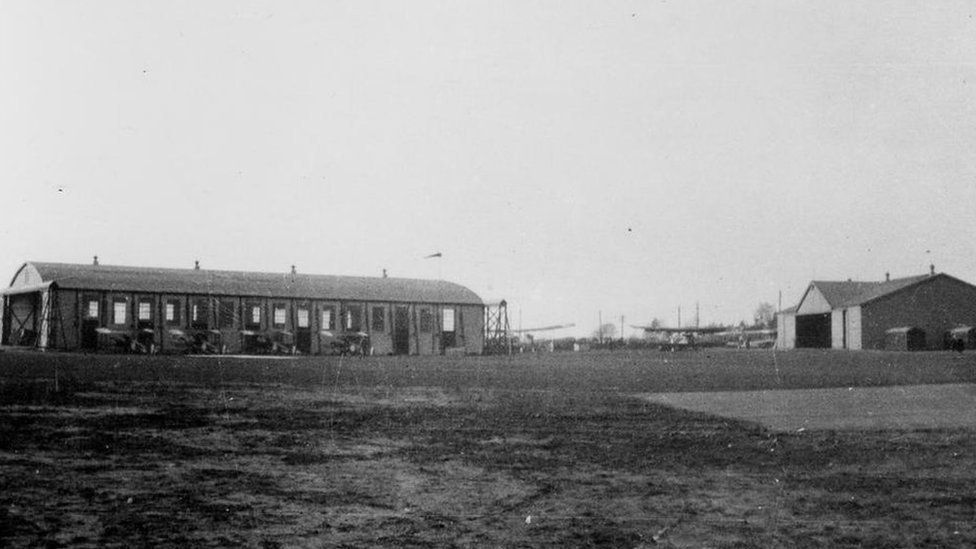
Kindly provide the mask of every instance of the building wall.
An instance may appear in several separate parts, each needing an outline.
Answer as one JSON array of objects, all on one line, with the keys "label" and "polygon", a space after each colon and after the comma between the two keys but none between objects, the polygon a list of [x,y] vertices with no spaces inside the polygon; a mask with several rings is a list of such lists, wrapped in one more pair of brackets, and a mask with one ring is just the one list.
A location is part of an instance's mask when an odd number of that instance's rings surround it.
[{"label": "building wall", "polygon": [[885,330],[892,328],[912,326],[920,328],[925,332],[927,349],[944,349],[943,334],[958,325],[976,325],[976,287],[943,275],[937,275],[921,283],[862,306],[862,344],[865,349],[884,349]]},{"label": "building wall", "polygon": [[796,315],[801,315],[827,313],[831,311],[831,307],[824,296],[815,286],[811,285],[808,289],[796,311]]},{"label": "building wall", "polygon": [[[455,347],[469,354],[483,352],[483,309],[478,306],[460,306],[356,301],[349,302],[279,298],[229,296],[210,296],[199,294],[155,294],[74,290],[59,290],[51,313],[50,348],[76,350],[81,348],[82,325],[87,313],[88,300],[98,301],[97,326],[135,337],[139,332],[138,303],[145,298],[151,302],[152,341],[160,352],[169,353],[186,351],[186,344],[180,341],[180,333],[190,336],[201,328],[195,327],[192,318],[193,303],[206,303],[206,311],[198,311],[208,330],[219,330],[219,342],[230,353],[243,352],[243,330],[270,333],[283,330],[293,334],[292,340],[297,343],[299,307],[305,307],[309,312],[310,352],[316,354],[331,352],[331,338],[321,332],[330,328],[322,323],[322,311],[331,307],[332,315],[331,333],[338,334],[344,331],[344,312],[353,308],[361,311],[359,330],[369,334],[376,355],[393,353],[394,311],[397,306],[408,307],[410,354],[430,355],[445,352],[441,345],[443,308],[454,308],[456,330]],[[105,352],[121,350],[115,343],[116,336],[98,335],[99,350]],[[223,327],[220,323],[220,303],[225,301],[233,304],[233,318]],[[251,306],[260,306],[261,320],[257,329],[248,324]],[[428,331],[420,332],[420,309],[429,310],[431,320]],[[285,325],[274,325],[274,310],[276,305],[285,307]],[[125,319],[120,323],[115,322],[115,301],[124,303]],[[32,305],[13,295],[14,307],[22,314]],[[174,302],[176,318],[170,322],[165,319],[168,302]],[[374,319],[377,314],[383,315],[382,329],[375,329]],[[36,318],[32,322],[39,330],[40,319]],[[38,309],[41,300],[36,296]]]},{"label": "building wall", "polygon": [[463,306],[459,308],[462,316],[461,321],[463,325],[464,346],[467,354],[482,354],[484,345],[484,311],[483,307],[475,306]]},{"label": "building wall", "polygon": [[[421,304],[414,307],[411,313],[411,327],[413,330],[411,340],[411,345],[416,347],[418,354],[427,355],[437,354],[439,348],[437,338],[437,328],[439,316],[439,308],[429,304]],[[428,325],[424,326],[421,321],[425,314],[425,310],[429,320]]]},{"label": "building wall", "polygon": [[48,347],[58,349],[72,349],[79,347],[80,325],[78,311],[79,304],[78,293],[74,291],[68,291],[52,290],[53,303],[52,308],[51,328],[52,332]]},{"label": "building wall", "polygon": [[851,350],[862,350],[861,307],[855,306],[847,309],[847,348]]},{"label": "building wall", "polygon": [[781,350],[794,349],[795,345],[796,336],[795,317],[795,313],[777,313],[777,329],[776,348]]},{"label": "building wall", "polygon": [[[374,354],[381,355],[393,353],[392,318],[391,306],[385,303],[370,303],[367,305],[368,319],[367,332],[369,335]],[[380,325],[376,325],[379,320]]]},{"label": "building wall", "polygon": [[845,329],[846,320],[844,312],[844,309],[831,310],[831,347],[834,349],[843,349],[847,346]]}]

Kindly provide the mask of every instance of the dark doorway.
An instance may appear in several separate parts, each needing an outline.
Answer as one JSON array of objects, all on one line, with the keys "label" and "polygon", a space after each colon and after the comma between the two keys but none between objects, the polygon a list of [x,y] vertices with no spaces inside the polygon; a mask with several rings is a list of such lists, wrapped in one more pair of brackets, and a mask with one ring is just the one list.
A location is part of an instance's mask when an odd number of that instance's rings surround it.
[{"label": "dark doorway", "polygon": [[296,311],[297,317],[297,322],[295,344],[298,351],[304,354],[310,354],[311,348],[310,309],[307,307],[299,306]]},{"label": "dark doorway", "polygon": [[99,327],[99,323],[98,319],[89,319],[91,318],[82,320],[81,331],[81,348],[84,350],[97,350],[98,338],[97,328]]},{"label": "dark doorway", "polygon": [[393,352],[397,355],[404,355],[409,354],[409,311],[408,307],[398,306],[395,309],[393,344]]},{"label": "dark doorway", "polygon": [[823,314],[799,315],[796,318],[796,348],[831,348],[831,313]]},{"label": "dark doorway", "polygon": [[97,330],[100,325],[101,301],[99,297],[90,295],[83,298],[81,303],[82,309],[81,334],[81,349],[85,350],[94,351],[98,349],[98,335]]},{"label": "dark doorway", "polygon": [[26,294],[16,294],[8,296],[6,306],[4,311],[3,334],[2,340],[4,345],[25,346],[32,346],[36,344],[38,333],[38,324],[40,293],[28,293]]}]

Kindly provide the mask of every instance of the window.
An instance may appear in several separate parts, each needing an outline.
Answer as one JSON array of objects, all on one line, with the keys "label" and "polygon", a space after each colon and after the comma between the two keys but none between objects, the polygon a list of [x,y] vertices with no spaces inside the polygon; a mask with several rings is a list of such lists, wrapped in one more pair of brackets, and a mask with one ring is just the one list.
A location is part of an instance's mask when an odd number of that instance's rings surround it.
[{"label": "window", "polygon": [[140,300],[138,303],[138,321],[152,321],[152,302],[148,300]]},{"label": "window", "polygon": [[362,314],[363,312],[361,307],[357,305],[354,305],[346,307],[344,318],[344,326],[347,331],[360,331],[362,328]]},{"label": "window", "polygon": [[180,318],[179,300],[168,300],[165,305],[165,319],[167,323],[173,324],[177,324],[180,322]]},{"label": "window", "polygon": [[324,307],[321,311],[321,329],[326,330],[330,330],[334,329],[333,320],[333,309],[330,305],[329,307]]},{"label": "window", "polygon": [[442,312],[443,323],[442,324],[442,332],[455,332],[455,310],[452,308],[445,308]]},{"label": "window", "polygon": [[386,311],[384,307],[379,306],[372,308],[372,321],[371,326],[372,330],[380,332],[384,331],[385,327],[385,313]]},{"label": "window", "polygon": [[113,324],[120,325],[126,325],[126,312],[127,307],[126,301],[122,300],[115,300],[113,303]]},{"label": "window", "polygon": [[426,308],[421,308],[419,315],[419,328],[420,332],[425,333],[429,333],[433,331],[434,319],[431,310]]},{"label": "window", "polygon": [[247,323],[249,328],[259,328],[261,324],[262,314],[262,309],[260,305],[250,304],[249,307],[248,321]]},{"label": "window", "polygon": [[236,303],[230,299],[221,299],[218,303],[218,324],[219,328],[233,328],[235,324],[235,319]]},{"label": "window", "polygon": [[286,322],[287,314],[287,310],[285,305],[279,304],[274,305],[273,317],[274,325],[277,327],[285,326]]},{"label": "window", "polygon": [[99,319],[99,300],[89,300],[87,310],[87,318],[92,319]]},{"label": "window", "polygon": [[297,310],[297,328],[308,328],[310,323],[309,322],[309,311],[307,307],[299,307]]},{"label": "window", "polygon": [[205,298],[198,298],[191,303],[191,327],[195,329],[207,329],[209,326],[209,301]]}]

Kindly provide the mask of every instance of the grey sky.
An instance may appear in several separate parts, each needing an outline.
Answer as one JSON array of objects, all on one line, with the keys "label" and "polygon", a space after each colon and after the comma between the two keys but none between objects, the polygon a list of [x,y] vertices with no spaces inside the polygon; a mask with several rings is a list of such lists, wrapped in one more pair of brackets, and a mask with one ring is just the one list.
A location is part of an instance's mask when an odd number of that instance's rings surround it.
[{"label": "grey sky", "polygon": [[[5,207],[0,220],[0,268],[10,276],[24,259],[88,262],[96,252],[105,263],[189,268],[197,258],[208,268],[324,273],[440,277],[465,284],[487,299],[508,298],[527,326],[575,321],[578,334],[595,330],[597,315],[638,324],[657,316],[674,325],[679,304],[686,322],[698,300],[703,322],[748,320],[758,301],[793,303],[811,278],[868,279],[919,274],[934,262],[939,270],[976,283],[976,158],[976,25],[973,2],[532,2],[32,2],[0,1],[0,175]],[[439,250],[443,259],[420,259]]]}]

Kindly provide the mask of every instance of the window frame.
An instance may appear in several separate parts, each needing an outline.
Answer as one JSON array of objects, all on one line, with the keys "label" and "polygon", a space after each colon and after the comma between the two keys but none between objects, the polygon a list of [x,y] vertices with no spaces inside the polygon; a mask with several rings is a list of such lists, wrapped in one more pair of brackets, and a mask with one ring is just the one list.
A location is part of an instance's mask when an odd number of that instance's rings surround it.
[{"label": "window frame", "polygon": [[263,321],[263,306],[259,303],[251,301],[249,302],[245,302],[244,307],[245,308],[244,315],[244,327],[247,329],[260,329]]},{"label": "window frame", "polygon": [[[99,299],[95,299],[87,298],[87,305],[85,315],[85,320],[97,320],[100,318],[101,306],[100,308],[101,302]],[[94,305],[94,314],[92,314],[92,305]]]},{"label": "window frame", "polygon": [[206,298],[198,298],[191,299],[189,304],[190,310],[190,324],[191,328],[205,330],[210,328],[210,311],[211,307],[210,300]]},{"label": "window frame", "polygon": [[419,309],[419,333],[433,333],[435,325],[434,319],[435,319],[434,313],[430,307],[424,307]]},{"label": "window frame", "polygon": [[[456,333],[457,329],[457,313],[455,307],[444,307],[441,311],[441,331],[444,333]],[[451,322],[447,322],[449,318]],[[450,324],[450,328],[448,328],[448,324]]]},{"label": "window frame", "polygon": [[[335,330],[335,307],[332,305],[323,305],[320,310],[320,320],[321,324],[320,328],[324,330]],[[327,319],[325,315],[329,315]]]},{"label": "window frame", "polygon": [[[288,309],[286,303],[275,303],[272,308],[272,323],[275,328],[283,328],[287,326]],[[279,323],[279,311],[281,314],[281,320]]]},{"label": "window frame", "polygon": [[217,329],[231,329],[235,328],[237,319],[237,305],[236,300],[229,298],[222,298],[217,300]]},{"label": "window frame", "polygon": [[[153,300],[146,298],[139,298],[136,303],[136,320],[140,322],[153,322]],[[143,312],[147,313],[145,319],[143,316]]]},{"label": "window frame", "polygon": [[370,306],[371,311],[370,326],[372,332],[384,332],[386,329],[386,312],[387,310],[385,306]]},{"label": "window frame", "polygon": [[[124,298],[113,298],[112,303],[112,324],[116,326],[123,326],[127,325],[127,318],[128,300]],[[121,321],[118,320],[121,315]]]},{"label": "window frame", "polygon": [[164,304],[164,309],[163,314],[165,323],[171,325],[179,325],[181,320],[180,316],[181,305],[180,300],[176,299],[167,299]]}]

